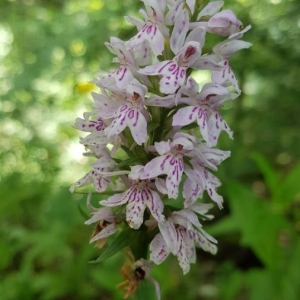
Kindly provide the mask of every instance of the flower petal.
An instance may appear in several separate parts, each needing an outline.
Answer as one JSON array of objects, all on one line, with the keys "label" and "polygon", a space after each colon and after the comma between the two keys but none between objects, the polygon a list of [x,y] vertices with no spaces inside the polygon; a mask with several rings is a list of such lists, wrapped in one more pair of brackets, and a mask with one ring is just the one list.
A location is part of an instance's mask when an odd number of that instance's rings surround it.
[{"label": "flower petal", "polygon": [[169,218],[167,221],[159,223],[158,224],[159,229],[162,236],[170,252],[176,255],[176,254],[178,250],[178,237],[177,232],[173,223],[171,219]]},{"label": "flower petal", "polygon": [[140,32],[135,36],[129,40],[126,44],[126,48],[128,49],[132,49],[132,48],[146,40],[148,41],[151,48],[155,56],[157,56],[161,55],[164,49],[164,38],[162,34],[156,25],[151,22],[146,22]]},{"label": "flower petal", "polygon": [[177,54],[179,50],[183,47],[185,41],[186,35],[189,29],[189,16],[187,10],[183,8],[184,3],[182,3],[181,8],[180,6],[178,12],[176,15],[174,27],[172,33],[170,40],[170,47],[174,54]]},{"label": "flower petal", "polygon": [[128,194],[130,193],[131,189],[129,189],[129,190],[122,193],[116,194],[110,197],[106,200],[103,200],[99,202],[100,204],[105,206],[112,207],[121,205],[125,204],[128,200]]},{"label": "flower petal", "polygon": [[216,254],[217,250],[217,249],[216,245],[207,240],[207,238],[203,236],[200,232],[195,230],[194,232],[195,236],[194,239],[195,241],[204,251],[209,252],[212,254]]},{"label": "flower petal", "polygon": [[225,121],[218,112],[214,112],[209,118],[208,122],[208,126],[210,146],[215,146],[217,143],[219,136],[222,131],[225,131],[228,135],[230,139],[233,139],[233,133]]},{"label": "flower petal", "polygon": [[235,14],[230,10],[221,10],[223,11],[217,13],[209,19],[208,24],[207,31],[211,33],[217,34],[223,36],[228,36],[235,33],[239,32],[241,29],[242,23],[237,18]]},{"label": "flower petal", "polygon": [[209,3],[200,11],[200,12],[197,17],[197,20],[200,20],[201,17],[207,16],[211,16],[218,12],[222,7],[224,5],[224,1],[213,1]]},{"label": "flower petal", "polygon": [[196,120],[202,135],[203,139],[208,142],[209,142],[208,124],[208,110],[202,107],[198,106],[189,106],[179,109],[177,112],[173,117],[173,121],[172,125],[175,126],[184,126],[189,124],[195,121]]},{"label": "flower petal", "polygon": [[137,189],[132,189],[129,199],[129,202],[126,207],[126,220],[131,228],[136,229],[140,228],[143,222],[143,218],[144,212],[146,208],[146,203],[145,205],[146,200],[144,196],[143,198],[142,192],[143,194],[144,190],[140,191],[135,190]]},{"label": "flower petal", "polygon": [[127,124],[130,129],[132,136],[137,144],[140,145],[146,141],[147,137],[147,122],[143,114],[141,113],[136,109],[130,109],[127,113]]},{"label": "flower petal", "polygon": [[150,245],[150,260],[157,264],[161,264],[167,257],[169,255],[170,251],[167,246],[161,234],[157,234],[151,242]]},{"label": "flower petal", "polygon": [[110,221],[108,222],[113,222],[115,218],[115,217],[110,208],[109,208],[106,207],[98,209],[95,213],[94,212],[91,218],[87,220],[84,224],[89,225],[93,223],[97,222],[101,220]]},{"label": "flower petal", "polygon": [[162,201],[159,195],[155,191],[148,189],[149,191],[148,197],[146,202],[147,204],[147,206],[150,211],[152,215],[157,221],[158,222],[164,222],[165,220],[165,218],[163,214],[164,206]]},{"label": "flower petal", "polygon": [[115,223],[111,223],[113,224],[110,224],[105,227],[97,234],[91,239],[89,243],[91,243],[98,240],[105,238],[115,233],[116,231],[116,227]]}]

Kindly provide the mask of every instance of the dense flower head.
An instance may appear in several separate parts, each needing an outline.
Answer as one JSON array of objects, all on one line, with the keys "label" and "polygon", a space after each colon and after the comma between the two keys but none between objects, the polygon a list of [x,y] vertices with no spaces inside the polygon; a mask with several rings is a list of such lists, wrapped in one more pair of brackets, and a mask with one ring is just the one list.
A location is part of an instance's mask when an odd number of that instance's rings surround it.
[{"label": "dense flower head", "polygon": [[[100,196],[100,207],[96,209],[87,224],[98,222],[98,228],[91,241],[101,241],[123,229],[142,231],[148,238],[143,246],[150,250],[149,260],[157,264],[162,263],[169,254],[176,256],[184,274],[190,270],[190,263],[196,262],[196,246],[215,255],[217,250],[215,239],[205,232],[200,221],[214,218],[206,212],[215,205],[222,209],[223,197],[216,192],[221,183],[215,174],[218,164],[230,156],[230,151],[217,149],[218,140],[223,131],[232,139],[234,135],[227,122],[223,119],[221,109],[223,104],[228,101],[234,101],[241,93],[238,81],[230,65],[230,57],[240,50],[248,48],[252,45],[240,39],[251,27],[244,28],[241,22],[231,10],[227,9],[222,10],[223,1],[213,1],[198,7],[195,0],[142,0],[145,6],[140,12],[142,18],[125,17],[128,21],[137,27],[137,33],[126,42],[112,36],[106,46],[114,56],[115,69],[103,76],[94,80],[100,91],[92,94],[94,101],[93,110],[75,121],[76,128],[89,134],[80,141],[86,148],[89,156],[96,157],[91,170],[71,186],[71,190],[91,184],[96,194]],[[205,70],[211,72],[211,80],[200,86],[193,75]],[[219,42],[211,48],[207,47],[208,42],[215,35],[219,36]],[[206,194],[213,201],[209,204],[202,203]]]}]

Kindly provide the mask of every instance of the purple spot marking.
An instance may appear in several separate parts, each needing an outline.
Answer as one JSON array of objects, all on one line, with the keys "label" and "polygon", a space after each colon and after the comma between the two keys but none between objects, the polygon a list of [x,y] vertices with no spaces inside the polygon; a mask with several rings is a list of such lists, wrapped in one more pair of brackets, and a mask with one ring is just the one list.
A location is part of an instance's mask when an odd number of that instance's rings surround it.
[{"label": "purple spot marking", "polygon": [[131,119],[134,117],[134,110],[132,109],[130,109],[128,113],[128,118]]}]

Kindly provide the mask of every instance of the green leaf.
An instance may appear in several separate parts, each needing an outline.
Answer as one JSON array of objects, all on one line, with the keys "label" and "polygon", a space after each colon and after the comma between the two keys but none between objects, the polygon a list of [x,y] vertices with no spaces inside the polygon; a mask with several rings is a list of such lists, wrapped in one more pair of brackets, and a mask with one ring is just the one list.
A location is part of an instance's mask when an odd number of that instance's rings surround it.
[{"label": "green leaf", "polygon": [[149,123],[147,127],[148,134],[149,134],[162,125],[158,124],[160,123],[155,123],[151,122],[153,123]]},{"label": "green leaf", "polygon": [[132,157],[134,158],[129,158],[123,161],[118,164],[118,167],[121,169],[125,167],[126,167],[139,164],[141,163],[142,159],[141,157]]},{"label": "green leaf", "polygon": [[265,182],[272,195],[272,199],[273,198],[278,200],[280,184],[279,186],[280,181],[280,177],[265,157],[259,153],[255,152],[251,156],[257,165],[259,169],[262,173],[264,177]]},{"label": "green leaf", "polygon": [[78,205],[78,209],[80,213],[83,217],[85,220],[89,218],[90,218],[89,214],[85,211],[81,205]]},{"label": "green leaf", "polygon": [[295,198],[298,197],[300,198],[300,186],[299,182],[300,176],[300,163],[298,163],[290,172],[283,181],[281,185],[280,193],[279,197],[282,205],[283,210],[286,209]]},{"label": "green leaf", "polygon": [[157,297],[154,285],[150,281],[146,280],[144,280],[140,282],[138,286],[134,296],[134,300],[153,300],[157,299]]},{"label": "green leaf", "polygon": [[130,158],[132,155],[132,151],[127,147],[123,145],[121,147],[126,153]]},{"label": "green leaf", "polygon": [[209,226],[207,226],[207,231],[211,234],[215,236],[229,233],[237,230],[240,228],[235,218],[233,218],[230,216],[223,218],[214,224]]},{"label": "green leaf", "polygon": [[106,260],[120,251],[124,248],[129,247],[134,243],[141,237],[142,233],[142,231],[138,230],[134,230],[129,228],[120,232],[120,233],[112,242],[103,252],[96,260],[89,262],[92,263],[98,263]]},{"label": "green leaf", "polygon": [[282,254],[282,250],[279,246],[278,237],[279,231],[287,227],[287,223],[283,217],[272,210],[270,204],[265,202],[254,195],[252,191],[240,184],[231,182],[227,184],[228,193],[232,218],[234,218],[235,222],[238,226],[242,238],[241,243],[252,248],[252,249],[263,263],[270,268],[277,267]]}]

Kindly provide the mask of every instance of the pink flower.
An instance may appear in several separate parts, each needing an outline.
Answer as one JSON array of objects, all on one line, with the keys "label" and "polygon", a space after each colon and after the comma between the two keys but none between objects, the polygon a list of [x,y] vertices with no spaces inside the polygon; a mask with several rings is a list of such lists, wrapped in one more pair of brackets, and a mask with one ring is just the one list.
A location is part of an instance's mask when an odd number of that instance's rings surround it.
[{"label": "pink flower", "polygon": [[136,35],[127,42],[126,43],[126,49],[133,49],[137,46],[146,41],[147,41],[153,52],[155,56],[161,55],[164,49],[164,38],[163,34],[167,34],[167,29],[163,23],[164,15],[163,15],[166,5],[164,1],[152,0],[144,0],[145,4],[146,11],[142,10],[140,11],[144,16],[146,22],[142,22],[129,17],[128,16],[126,20],[136,25],[139,31]]},{"label": "pink flower", "polygon": [[213,244],[217,242],[201,228],[202,227],[195,212],[199,213],[200,211],[204,216],[208,207],[202,208],[196,205],[190,207],[190,208],[175,212],[168,218],[166,222],[158,224],[160,231],[154,238],[150,244],[150,260],[157,264],[162,263],[170,253],[178,257],[179,264],[182,269],[184,274],[188,273],[190,267],[190,263],[195,263],[196,259],[195,244],[200,246],[205,251],[215,254],[217,250],[216,246]]},{"label": "pink flower", "polygon": [[93,169],[77,181],[70,187],[70,191],[72,192],[74,191],[76,187],[80,187],[92,184],[97,192],[102,192],[106,190],[110,181],[110,177],[101,175],[98,172],[108,171],[112,169],[116,164],[114,160],[112,159],[107,155],[100,158],[95,162],[90,165],[94,168]]},{"label": "pink flower", "polygon": [[153,217],[159,222],[164,222],[164,215],[162,214],[164,207],[159,195],[156,191],[150,188],[150,181],[146,180],[132,180],[132,187],[123,193],[117,194],[108,198],[107,200],[100,201],[100,204],[111,207],[118,206],[122,205],[127,203],[126,208],[126,219],[130,227],[137,229],[142,225],[143,221],[144,212],[146,208],[148,208]]},{"label": "pink flower", "polygon": [[102,248],[104,246],[107,237],[115,233],[117,228],[116,229],[115,216],[109,208],[102,208],[97,210],[93,213],[91,218],[84,223],[87,225],[89,225],[93,223],[98,223],[95,229],[94,230],[90,243],[95,242],[96,240],[98,248]]},{"label": "pink flower", "polygon": [[146,93],[147,89],[144,85],[140,84],[137,80],[133,80],[127,88],[127,97],[126,102],[119,107],[119,108],[110,116],[114,118],[112,122],[104,131],[108,138],[119,134],[127,127],[129,127],[133,138],[138,145],[140,145],[146,141],[147,135],[147,121],[145,117],[147,113],[144,109],[144,97]]},{"label": "pink flower", "polygon": [[137,70],[135,63],[134,58],[132,53],[126,49],[125,44],[122,40],[113,37],[110,39],[110,43],[106,43],[106,45],[111,52],[118,56],[112,61],[119,63],[120,67],[115,71],[101,78],[100,83],[106,88],[115,89],[115,87],[120,90],[125,90],[130,81],[134,78],[134,74]]},{"label": "pink flower", "polygon": [[164,141],[156,143],[154,147],[160,156],[153,159],[145,165],[144,170],[144,175],[140,178],[147,179],[154,178],[158,176],[163,174],[167,175],[166,182],[166,186],[168,197],[176,199],[178,195],[178,190],[184,168],[183,156],[188,152],[190,152],[193,148],[193,141],[195,141],[194,137],[187,134],[179,133],[175,133],[172,143],[168,140],[167,142]]},{"label": "pink flower", "polygon": [[232,132],[217,110],[220,104],[229,99],[235,97],[228,89],[220,85],[209,83],[203,86],[202,92],[194,94],[196,92],[192,89],[198,87],[192,83],[193,88],[187,91],[191,96],[195,95],[195,96],[185,101],[195,105],[190,105],[179,109],[173,117],[173,126],[185,126],[195,121],[196,121],[199,126],[200,131],[204,140],[207,142],[208,146],[215,146],[221,131],[225,130],[231,139],[232,137]]},{"label": "pink flower", "polygon": [[142,74],[154,76],[155,75],[159,75],[162,77],[160,81],[160,91],[165,94],[172,94],[176,92],[176,90],[184,84],[186,77],[186,72],[189,67],[194,63],[201,53],[200,44],[196,42],[191,41],[186,44],[185,45],[174,58],[173,60],[169,60],[157,63],[151,66],[148,66],[138,71]]},{"label": "pink flower", "polygon": [[238,32],[242,29],[242,25],[241,21],[239,21],[234,13],[230,10],[221,10],[223,11],[217,13],[209,19],[208,24],[207,31],[211,33],[217,34],[223,36],[228,36],[234,33]]},{"label": "pink flower", "polygon": [[76,118],[75,122],[74,127],[82,131],[89,132],[101,131],[104,130],[105,126],[104,122],[101,117],[99,117],[95,120],[89,120],[89,119],[91,115],[92,114],[84,113],[84,116],[83,114],[84,119],[78,118]]},{"label": "pink flower", "polygon": [[233,86],[238,95],[241,95],[241,91],[238,85],[238,82],[231,68],[229,63],[228,58],[238,51],[247,48],[251,47],[251,44],[247,42],[239,40],[238,39],[242,37],[244,33],[252,27],[248,26],[245,29],[237,33],[232,34],[228,39],[216,45],[213,49],[213,53],[205,56],[200,57],[192,66],[197,69],[212,70],[212,82],[222,85],[226,87]]}]

